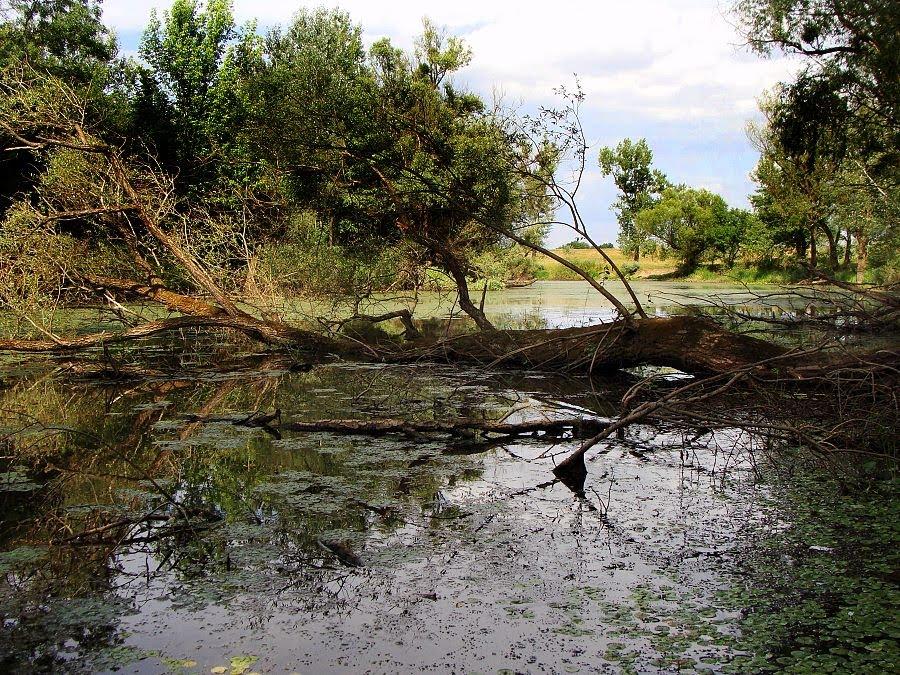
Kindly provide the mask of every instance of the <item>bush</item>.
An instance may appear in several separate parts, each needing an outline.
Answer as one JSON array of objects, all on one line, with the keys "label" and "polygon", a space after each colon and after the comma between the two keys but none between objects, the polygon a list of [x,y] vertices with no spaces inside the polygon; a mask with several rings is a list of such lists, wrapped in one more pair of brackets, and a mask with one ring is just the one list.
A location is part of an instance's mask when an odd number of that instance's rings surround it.
[{"label": "bush", "polygon": [[633,261],[621,265],[620,269],[625,277],[632,277],[639,271],[640,267],[639,263]]},{"label": "bush", "polygon": [[590,249],[591,247],[588,243],[582,240],[578,239],[567,243],[560,247],[562,249]]}]

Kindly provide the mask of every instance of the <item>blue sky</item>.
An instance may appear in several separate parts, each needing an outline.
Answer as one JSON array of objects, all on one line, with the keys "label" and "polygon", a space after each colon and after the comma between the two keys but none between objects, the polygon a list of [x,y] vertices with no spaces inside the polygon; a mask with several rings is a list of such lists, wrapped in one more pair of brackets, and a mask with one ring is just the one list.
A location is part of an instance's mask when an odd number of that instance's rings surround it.
[{"label": "blue sky", "polygon": [[[425,0],[312,2],[235,0],[235,15],[240,23],[255,18],[262,29],[286,21],[301,7],[339,6],[362,25],[367,42],[387,35],[399,46],[411,47],[424,16],[465,38],[474,51],[473,63],[458,75],[457,80],[490,100],[499,94],[506,103],[530,109],[553,102],[553,87],[572,82],[576,73],[587,95],[582,120],[594,149],[579,202],[592,234],[600,241],[615,241],[617,226],[609,207],[616,195],[610,179],[601,177],[596,166],[596,150],[627,137],[648,139],[656,164],[672,181],[715,190],[734,206],[745,206],[754,186],[749,177],[758,157],[746,136],[746,122],[758,118],[756,100],[765,89],[788,77],[797,64],[787,59],[761,59],[744,48],[727,0],[631,0],[627,2],[604,0],[556,0],[552,3],[506,0]],[[116,30],[124,51],[134,51],[152,7],[165,9],[170,3],[165,0],[104,0],[105,22]],[[573,238],[570,232],[558,229],[551,233],[550,243],[556,245]]]}]

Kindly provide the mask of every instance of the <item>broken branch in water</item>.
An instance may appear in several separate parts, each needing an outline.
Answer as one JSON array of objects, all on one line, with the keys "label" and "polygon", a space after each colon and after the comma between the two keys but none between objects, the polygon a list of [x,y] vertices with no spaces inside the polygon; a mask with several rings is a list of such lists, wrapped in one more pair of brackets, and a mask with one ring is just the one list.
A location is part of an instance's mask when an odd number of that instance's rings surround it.
[{"label": "broken branch in water", "polygon": [[[585,438],[600,432],[610,426],[607,421],[588,418],[569,418],[550,420],[533,420],[516,423],[486,420],[474,420],[468,419],[444,422],[438,421],[415,421],[389,418],[378,420],[330,419],[307,422],[285,422],[278,427],[283,431],[308,432],[324,432],[351,435],[370,435],[440,433],[455,435],[470,435],[475,432],[489,433],[507,436],[519,436],[540,433],[555,436],[570,434],[576,438]],[[272,421],[279,417],[277,413],[267,415],[257,412],[240,417],[206,417],[188,416],[189,421],[210,422],[228,422],[240,426],[262,426],[260,420]]]}]

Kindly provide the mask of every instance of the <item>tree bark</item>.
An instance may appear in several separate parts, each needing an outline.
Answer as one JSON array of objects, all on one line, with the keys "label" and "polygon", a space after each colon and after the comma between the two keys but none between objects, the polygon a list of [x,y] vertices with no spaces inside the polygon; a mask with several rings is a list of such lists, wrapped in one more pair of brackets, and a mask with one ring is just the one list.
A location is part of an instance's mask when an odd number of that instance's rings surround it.
[{"label": "tree bark", "polygon": [[235,330],[267,344],[301,349],[320,354],[330,354],[360,360],[403,363],[423,360],[478,363],[482,365],[592,373],[605,372],[643,365],[669,366],[694,374],[717,373],[752,364],[784,353],[784,348],[759,339],[727,331],[710,320],[689,316],[643,319],[627,323],[623,320],[607,324],[566,329],[492,330],[463,335],[434,343],[425,343],[421,340],[383,347],[371,347],[354,340],[346,340],[295,328],[283,323],[264,321],[249,317],[209,316],[181,316],[142,324],[120,332],[104,331],[66,339],[50,340],[0,340],[0,351],[39,352],[74,351],[104,344],[122,343],[181,329],[203,327]]},{"label": "tree bark", "polygon": [[0,340],[0,351],[37,352],[64,352],[141,339],[176,330],[203,327],[235,330],[263,343],[302,352],[314,358],[333,356],[350,360],[391,363],[454,362],[474,363],[480,366],[592,374],[645,365],[671,367],[698,376],[740,372],[761,382],[766,380],[776,386],[828,386],[828,378],[835,372],[859,372],[860,368],[873,372],[897,372],[899,354],[886,349],[861,356],[844,356],[842,361],[822,350],[801,352],[724,329],[711,320],[694,316],[643,319],[567,329],[481,331],[432,343],[419,340],[398,344],[371,346],[355,340],[332,337],[250,317],[213,316],[209,317],[184,316],[145,323],[120,332],[104,331],[67,339],[45,340]]},{"label": "tree bark", "polygon": [[867,266],[867,237],[863,231],[859,230],[857,233],[857,256],[856,279],[856,283],[860,284],[864,283]]},{"label": "tree bark", "polygon": [[851,257],[851,253],[852,237],[851,230],[848,228],[845,233],[845,247],[844,251],[842,268],[849,269],[850,265]]}]

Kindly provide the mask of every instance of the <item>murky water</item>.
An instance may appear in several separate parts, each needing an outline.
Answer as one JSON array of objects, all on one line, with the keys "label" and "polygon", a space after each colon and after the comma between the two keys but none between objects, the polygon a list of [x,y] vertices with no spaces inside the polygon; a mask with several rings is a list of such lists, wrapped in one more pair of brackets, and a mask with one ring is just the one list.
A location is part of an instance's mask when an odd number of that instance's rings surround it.
[{"label": "murky water", "polygon": [[[500,327],[539,327],[556,328],[586,325],[614,319],[617,313],[611,303],[585,282],[573,281],[538,282],[529,286],[486,292],[483,299],[485,312]],[[742,285],[664,282],[634,280],[632,286],[649,315],[679,313],[701,307],[706,311],[722,311],[726,306],[738,312],[777,318],[814,310],[817,303],[817,290],[808,288],[800,296],[776,287],[751,287]],[[421,319],[456,317],[461,315],[454,292],[427,291],[415,293],[377,294],[362,302],[359,312],[375,314],[404,307],[410,308]],[[332,304],[321,302],[294,302],[285,308],[289,316],[308,318],[327,315],[335,310]],[[607,281],[604,285],[618,297],[627,300],[627,294],[621,282]],[[473,300],[481,304],[481,292],[472,290]]]},{"label": "murky water", "polygon": [[[596,450],[582,494],[553,480],[553,463],[579,445],[577,439],[540,436],[515,439],[429,435],[345,436],[251,428],[234,424],[256,411],[282,410],[282,422],[330,419],[529,419],[612,416],[629,380],[626,376],[588,382],[549,375],[443,367],[295,363],[282,356],[245,352],[249,346],[187,336],[114,356],[145,376],[116,382],[87,379],[62,358],[7,361],[0,398],[4,443],[0,489],[4,517],[0,534],[0,665],[5,671],[250,672],[653,672],[682,669],[747,670],[752,654],[740,635],[747,600],[734,594],[738,561],[793,523],[772,487],[758,479],[765,470],[753,439],[736,430],[675,429],[661,424],[636,426]],[[575,283],[513,290],[485,305],[493,317],[565,326],[599,318],[606,310]]]}]

